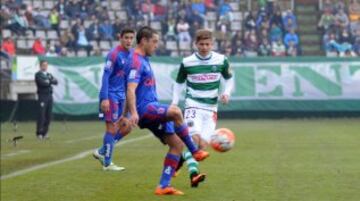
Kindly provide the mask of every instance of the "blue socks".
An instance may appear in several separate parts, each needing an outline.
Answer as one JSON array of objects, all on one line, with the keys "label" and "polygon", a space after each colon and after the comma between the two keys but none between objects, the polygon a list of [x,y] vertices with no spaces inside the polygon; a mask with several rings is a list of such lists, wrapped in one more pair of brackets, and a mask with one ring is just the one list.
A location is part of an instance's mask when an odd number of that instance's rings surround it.
[{"label": "blue socks", "polygon": [[114,144],[121,140],[123,137],[119,130],[114,136],[111,133],[107,132],[104,135],[103,142],[103,146],[98,150],[100,154],[105,156],[104,164],[102,165],[106,166],[110,165],[110,164],[112,160],[112,151],[113,153]]},{"label": "blue socks", "polygon": [[194,143],[190,135],[189,136],[188,126],[185,124],[180,125],[182,126],[176,127],[175,125],[175,131],[176,133],[181,139],[187,147],[190,152],[193,153],[197,151],[198,149],[196,145]]},{"label": "blue socks", "polygon": [[99,153],[103,155],[104,155],[104,160],[103,164],[105,167],[110,165],[112,160],[112,156],[113,148],[115,143],[114,138],[112,134],[108,132],[106,132],[103,139],[103,146],[99,149]]},{"label": "blue socks", "polygon": [[119,130],[115,135],[114,137],[115,143],[116,143],[122,139],[123,138],[123,134],[122,133],[121,134]]},{"label": "blue socks", "polygon": [[170,153],[168,153],[165,158],[164,163],[164,165],[162,173],[160,180],[160,184],[161,188],[164,188],[170,185],[170,183],[172,176],[174,173],[180,159],[180,156],[175,155]]}]

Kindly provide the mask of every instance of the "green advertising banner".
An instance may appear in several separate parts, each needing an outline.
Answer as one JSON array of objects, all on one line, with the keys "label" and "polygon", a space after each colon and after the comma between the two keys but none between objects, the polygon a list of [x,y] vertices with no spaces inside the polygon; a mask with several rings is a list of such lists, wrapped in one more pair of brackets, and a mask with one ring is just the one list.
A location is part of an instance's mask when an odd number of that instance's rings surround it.
[{"label": "green advertising banner", "polygon": [[[327,111],[360,111],[360,59],[318,58],[307,58],[256,58],[252,59],[230,58],[231,65],[235,76],[235,85],[230,104],[224,106],[220,105],[220,111]],[[58,114],[79,115],[98,113],[98,95],[104,63],[104,59],[96,57],[88,58],[46,58],[49,62],[49,70],[59,81],[59,85],[54,88],[54,112]],[[171,101],[173,83],[181,60],[180,58],[160,57],[155,57],[150,60],[155,74],[159,100],[167,102]]]}]

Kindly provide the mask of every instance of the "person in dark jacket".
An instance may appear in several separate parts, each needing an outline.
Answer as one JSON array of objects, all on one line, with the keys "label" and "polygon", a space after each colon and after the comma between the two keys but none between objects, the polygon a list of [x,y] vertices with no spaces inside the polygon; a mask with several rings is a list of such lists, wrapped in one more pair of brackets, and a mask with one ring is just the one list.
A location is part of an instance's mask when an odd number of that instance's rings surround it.
[{"label": "person in dark jacket", "polygon": [[40,139],[47,139],[48,137],[48,131],[51,119],[51,117],[53,101],[52,95],[53,91],[52,85],[57,85],[58,81],[49,73],[47,71],[48,66],[48,62],[44,60],[40,60],[40,71],[38,71],[35,75],[35,81],[37,86],[37,90],[39,107],[39,111],[38,115],[37,124],[36,134],[39,140]]}]

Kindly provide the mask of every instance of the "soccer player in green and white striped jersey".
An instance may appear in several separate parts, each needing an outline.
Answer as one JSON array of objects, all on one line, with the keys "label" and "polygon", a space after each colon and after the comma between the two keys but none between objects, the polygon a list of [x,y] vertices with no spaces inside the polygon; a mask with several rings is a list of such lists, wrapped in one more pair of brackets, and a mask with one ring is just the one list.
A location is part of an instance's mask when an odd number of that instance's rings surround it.
[{"label": "soccer player in green and white striped jersey", "polygon": [[[178,105],[179,100],[179,96],[186,85],[185,106],[184,118],[189,127],[189,132],[193,139],[200,149],[205,149],[210,141],[216,127],[217,117],[218,99],[224,104],[229,103],[230,93],[233,89],[234,81],[227,57],[212,50],[213,44],[213,39],[212,32],[205,29],[201,29],[196,32],[195,44],[197,48],[196,52],[182,60],[174,87],[172,104]],[[185,151],[182,158],[187,162],[192,187],[197,187],[199,183],[205,179],[205,175],[200,173],[197,162],[192,157],[190,151]],[[221,78],[224,78],[224,91],[220,95]]]}]

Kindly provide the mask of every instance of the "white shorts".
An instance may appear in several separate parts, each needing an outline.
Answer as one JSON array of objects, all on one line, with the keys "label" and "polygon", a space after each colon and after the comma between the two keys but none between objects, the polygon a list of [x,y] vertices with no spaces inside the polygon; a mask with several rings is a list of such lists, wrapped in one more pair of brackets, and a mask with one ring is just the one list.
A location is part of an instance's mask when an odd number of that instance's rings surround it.
[{"label": "white shorts", "polygon": [[195,108],[186,108],[184,114],[184,118],[189,128],[189,134],[192,136],[196,134],[199,134],[201,138],[207,142],[208,143],[210,142],[211,138],[215,131],[217,120],[217,113],[213,111]]}]

